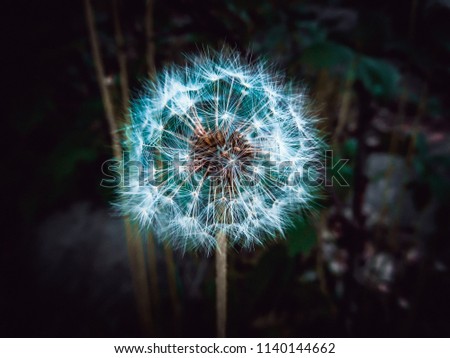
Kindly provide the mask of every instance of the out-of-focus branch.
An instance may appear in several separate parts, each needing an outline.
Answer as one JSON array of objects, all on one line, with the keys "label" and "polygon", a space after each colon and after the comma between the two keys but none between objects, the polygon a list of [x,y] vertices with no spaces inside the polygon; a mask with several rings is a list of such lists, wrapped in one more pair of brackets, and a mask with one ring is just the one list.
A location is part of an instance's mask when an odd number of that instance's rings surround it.
[{"label": "out-of-focus branch", "polygon": [[152,233],[150,232],[147,237],[147,261],[149,273],[151,294],[152,296],[154,306],[158,309],[160,299],[159,298],[158,278],[157,269],[157,264],[156,245],[154,237]]},{"label": "out-of-focus branch", "polygon": [[147,273],[145,269],[145,258],[142,249],[141,241],[136,226],[135,228],[127,218],[125,218],[125,222],[126,238],[130,260],[130,265],[138,310],[143,327],[145,331],[149,336],[153,336],[154,333],[153,318],[150,301],[150,295],[148,287],[148,282]]},{"label": "out-of-focus branch", "polygon": [[117,57],[119,66],[120,76],[120,83],[123,109],[126,110],[129,103],[129,88],[128,77],[127,62],[125,48],[125,43],[123,34],[120,22],[119,13],[119,7],[118,0],[113,0],[113,19],[114,23],[115,37],[117,48]]},{"label": "out-of-focus branch", "polygon": [[354,83],[354,77],[353,73],[355,70],[356,64],[355,60],[351,65],[345,81],[339,109],[338,116],[337,126],[335,132],[333,136],[333,144],[336,144],[342,132],[346,126],[349,121],[349,116],[353,98],[352,90]]},{"label": "out-of-focus branch", "polygon": [[95,26],[95,20],[92,5],[90,0],[85,0],[85,11],[88,30],[93,56],[97,79],[100,88],[101,96],[104,107],[107,120],[112,141],[113,152],[115,157],[120,160],[121,158],[120,140],[119,138],[112,99],[107,87],[105,79],[105,73],[101,55],[98,37]]},{"label": "out-of-focus branch", "polygon": [[180,331],[181,327],[181,319],[182,321],[181,312],[181,307],[179,299],[177,290],[176,277],[176,266],[173,255],[173,252],[170,247],[166,246],[164,248],[165,253],[165,257],[167,269],[167,276],[169,288],[169,292],[171,300],[173,312],[173,319],[175,332]]},{"label": "out-of-focus branch", "polygon": [[358,142],[358,148],[356,154],[354,170],[354,195],[352,205],[353,216],[359,230],[363,230],[365,222],[365,216],[363,212],[363,204],[364,196],[367,184],[367,179],[364,173],[364,168],[367,155],[367,148],[365,135],[374,114],[373,108],[371,106],[371,95],[361,82],[357,81],[355,87],[356,90],[359,95],[359,115],[357,129],[355,135]]},{"label": "out-of-focus branch", "polygon": [[145,26],[146,48],[146,55],[148,71],[149,77],[153,79],[156,73],[155,60],[155,44],[154,23],[153,8],[154,4],[153,0],[147,0],[146,10],[145,17]]},{"label": "out-of-focus branch", "polygon": [[[130,265],[139,313],[146,333],[151,335],[153,330],[150,301],[145,264],[145,260],[140,242],[137,238],[139,237],[138,233],[131,223],[128,218],[124,218],[125,228],[125,233],[128,250],[130,257]],[[114,157],[121,161],[122,157],[120,138],[118,133],[113,102],[109,91],[105,81],[105,75],[95,23],[94,11],[92,5],[91,0],[84,0],[88,31],[93,54],[95,69],[108,124],[112,141]]]}]

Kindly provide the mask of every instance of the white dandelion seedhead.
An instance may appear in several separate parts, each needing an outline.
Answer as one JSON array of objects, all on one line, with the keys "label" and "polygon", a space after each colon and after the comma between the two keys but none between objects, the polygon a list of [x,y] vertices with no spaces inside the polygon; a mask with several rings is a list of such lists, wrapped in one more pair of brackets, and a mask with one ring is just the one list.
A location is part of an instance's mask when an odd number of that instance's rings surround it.
[{"label": "white dandelion seedhead", "polygon": [[153,84],[149,84],[131,107],[131,124],[126,130],[126,147],[130,160],[123,165],[134,164],[126,184],[121,186],[119,208],[142,228],[156,231],[159,237],[183,248],[214,248],[217,232],[224,232],[231,243],[250,247],[281,234],[290,221],[293,214],[309,206],[312,191],[311,184],[304,181],[305,171],[317,173],[313,165],[317,160],[321,144],[314,126],[314,121],[305,114],[303,94],[290,85],[283,84],[280,76],[274,75],[264,63],[247,63],[237,55],[218,54],[190,57],[184,67],[168,67]]}]

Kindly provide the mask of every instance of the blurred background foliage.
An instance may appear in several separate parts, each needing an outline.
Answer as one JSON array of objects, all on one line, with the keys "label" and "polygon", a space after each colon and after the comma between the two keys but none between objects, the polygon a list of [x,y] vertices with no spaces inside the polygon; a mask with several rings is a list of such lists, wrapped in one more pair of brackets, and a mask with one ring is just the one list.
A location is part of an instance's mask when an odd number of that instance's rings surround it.
[{"label": "blurred background foliage", "polygon": [[[347,0],[312,1],[238,0],[220,1],[154,0],[155,58],[157,70],[169,63],[183,63],[183,54],[227,45],[253,57],[270,59],[291,78],[305,86],[311,99],[311,109],[322,119],[319,124],[337,158],[349,159],[341,172],[350,186],[327,186],[313,214],[298,220],[298,225],[287,232],[286,239],[251,252],[235,249],[230,257],[229,336],[449,336],[450,294],[449,188],[450,170],[449,112],[450,94],[450,2],[446,0],[351,1]],[[109,205],[113,192],[100,187],[102,162],[112,157],[111,144],[95,72],[82,1],[50,1],[9,4],[4,11],[4,88],[9,94],[4,100],[5,171],[6,232],[2,237],[0,259],[2,282],[0,331],[2,336],[139,336],[147,334],[140,327],[130,277],[122,221],[112,215]],[[156,252],[159,300],[152,303],[154,331],[157,336],[214,336],[214,259],[175,252],[176,306],[171,299],[164,250],[159,244]],[[113,97],[117,116],[121,116],[120,74],[117,58],[118,50],[125,52],[131,93],[137,95],[146,77],[145,1],[118,1],[119,15],[125,41],[122,49],[117,46],[114,30],[112,0],[94,0],[93,5],[106,74],[104,80]]]}]

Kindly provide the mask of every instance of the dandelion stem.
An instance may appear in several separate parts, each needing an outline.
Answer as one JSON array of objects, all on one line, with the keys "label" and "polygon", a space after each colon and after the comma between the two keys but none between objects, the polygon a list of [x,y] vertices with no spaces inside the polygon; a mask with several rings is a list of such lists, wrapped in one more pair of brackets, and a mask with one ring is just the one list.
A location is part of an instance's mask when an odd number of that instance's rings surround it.
[{"label": "dandelion stem", "polygon": [[226,325],[227,303],[227,237],[223,232],[219,232],[217,236],[216,259],[216,290],[217,324],[217,336],[220,338],[226,338]]}]

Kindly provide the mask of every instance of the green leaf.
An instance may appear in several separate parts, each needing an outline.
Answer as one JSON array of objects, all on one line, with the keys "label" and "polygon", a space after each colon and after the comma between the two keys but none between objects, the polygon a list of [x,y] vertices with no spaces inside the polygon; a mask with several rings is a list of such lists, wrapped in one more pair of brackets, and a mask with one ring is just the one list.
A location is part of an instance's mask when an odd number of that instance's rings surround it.
[{"label": "green leaf", "polygon": [[358,149],[358,140],[357,142],[356,138],[349,138],[343,143],[343,147],[342,152],[343,150],[343,156],[349,158],[354,158]]},{"label": "green leaf", "polygon": [[361,80],[366,89],[373,95],[377,97],[390,97],[396,94],[400,78],[400,74],[396,67],[383,60],[380,60],[366,56],[362,56],[358,62],[357,71],[357,78]]},{"label": "green leaf", "polygon": [[297,220],[294,227],[287,231],[286,235],[287,239],[287,247],[289,256],[293,257],[301,253],[308,255],[316,243],[317,239],[315,228],[309,223],[303,220]]},{"label": "green leaf", "polygon": [[317,43],[305,49],[301,57],[301,62],[310,67],[317,70],[334,67],[338,65],[343,66],[350,66],[354,58],[354,51],[348,47],[329,41],[325,41],[320,43]]}]

